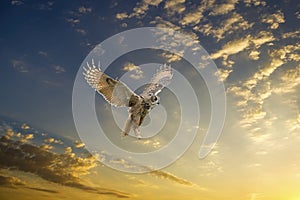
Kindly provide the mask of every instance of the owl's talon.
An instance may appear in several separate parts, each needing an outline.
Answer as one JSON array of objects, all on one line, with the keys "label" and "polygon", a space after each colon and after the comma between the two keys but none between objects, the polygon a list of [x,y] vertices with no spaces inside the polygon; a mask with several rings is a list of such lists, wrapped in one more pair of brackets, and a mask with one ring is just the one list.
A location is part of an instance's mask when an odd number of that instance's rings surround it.
[{"label": "owl's talon", "polygon": [[121,136],[124,137],[128,135],[128,133],[124,132],[122,132]]}]

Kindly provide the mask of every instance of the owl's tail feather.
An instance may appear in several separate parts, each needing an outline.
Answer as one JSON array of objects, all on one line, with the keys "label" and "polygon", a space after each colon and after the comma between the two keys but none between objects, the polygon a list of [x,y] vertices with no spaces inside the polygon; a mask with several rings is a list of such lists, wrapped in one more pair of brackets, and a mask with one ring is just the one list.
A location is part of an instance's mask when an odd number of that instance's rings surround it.
[{"label": "owl's tail feather", "polygon": [[130,116],[129,117],[126,122],[122,132],[122,136],[127,136],[131,130],[132,126],[133,126],[133,122]]}]

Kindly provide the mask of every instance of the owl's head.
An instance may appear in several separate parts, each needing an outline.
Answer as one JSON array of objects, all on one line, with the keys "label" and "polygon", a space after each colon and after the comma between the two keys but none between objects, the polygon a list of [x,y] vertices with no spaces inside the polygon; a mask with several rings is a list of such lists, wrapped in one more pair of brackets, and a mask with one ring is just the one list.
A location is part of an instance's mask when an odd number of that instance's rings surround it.
[{"label": "owl's head", "polygon": [[152,95],[150,99],[151,100],[151,104],[154,105],[158,105],[159,104],[159,100],[160,100],[159,96],[153,95]]}]

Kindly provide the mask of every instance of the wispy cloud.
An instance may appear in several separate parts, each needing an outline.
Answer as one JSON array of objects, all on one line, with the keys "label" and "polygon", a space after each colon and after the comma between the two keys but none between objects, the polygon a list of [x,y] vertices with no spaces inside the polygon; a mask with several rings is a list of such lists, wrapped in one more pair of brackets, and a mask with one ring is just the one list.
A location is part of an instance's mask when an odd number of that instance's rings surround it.
[{"label": "wispy cloud", "polygon": [[197,28],[200,32],[207,36],[211,35],[219,41],[219,40],[223,39],[236,31],[246,30],[252,27],[254,23],[250,23],[242,17],[242,15],[236,12],[231,12],[230,16],[222,21],[219,26],[214,27],[211,23],[208,23],[202,26],[202,25]]},{"label": "wispy cloud", "polygon": [[25,3],[21,0],[12,0],[11,3],[12,5],[19,6],[24,4]]},{"label": "wispy cloud", "polygon": [[57,72],[57,74],[64,73],[66,71],[64,67],[63,69],[63,67],[59,65],[56,65],[52,68],[54,68],[56,74]]},{"label": "wispy cloud", "polygon": [[29,186],[29,184],[28,184],[17,177],[13,176],[6,176],[0,175],[0,186],[15,188],[15,189],[22,188],[26,188],[32,190],[43,192],[54,194],[52,193],[59,193],[58,191],[54,190],[52,190],[44,188],[40,188]]},{"label": "wispy cloud", "polygon": [[300,30],[296,30],[296,31],[287,32],[282,34],[282,38],[284,39],[289,38],[296,38],[294,39],[300,38]]},{"label": "wispy cloud", "polygon": [[[288,103],[289,107],[294,106],[297,99],[295,94],[300,83],[299,75],[300,73],[299,68],[296,64],[296,67],[277,73],[278,69],[286,67],[288,63],[295,62],[299,62],[299,55],[295,52],[299,51],[299,44],[292,45],[287,45],[275,48],[268,52],[269,60],[264,66],[260,68],[251,76],[241,84],[229,87],[227,91],[229,94],[233,94],[236,98],[236,105],[241,113],[240,125],[249,130],[249,135],[255,142],[259,142],[268,140],[270,136],[269,132],[274,125],[275,122],[279,123],[278,118],[267,109],[267,103],[269,98],[276,98],[276,95],[280,95],[289,94]],[[294,119],[289,119],[290,116],[280,117],[282,118],[286,118],[287,124],[280,122],[284,126],[291,132],[298,125]],[[266,41],[270,41],[270,39],[267,40],[262,38],[253,42],[259,46]]]},{"label": "wispy cloud", "polygon": [[159,178],[166,179],[176,183],[188,186],[190,186],[194,185],[194,184],[182,178],[180,178],[170,173],[162,171],[151,171],[150,174]]},{"label": "wispy cloud", "polygon": [[212,54],[211,55],[212,59],[217,59],[222,57],[226,60],[230,55],[234,55],[243,51],[250,48],[250,45],[254,44],[254,49],[252,46],[251,50],[256,50],[262,46],[264,44],[271,42],[275,40],[275,38],[272,33],[264,31],[260,31],[257,35],[252,36],[248,35],[243,38],[235,39],[227,43],[219,50]]},{"label": "wispy cloud", "polygon": [[82,14],[92,13],[90,12],[92,12],[92,8],[90,7],[89,7],[82,6],[78,8],[78,12]]},{"label": "wispy cloud", "polygon": [[24,73],[30,72],[29,71],[29,69],[27,63],[25,61],[17,59],[13,59],[11,62],[14,69],[19,72]]}]

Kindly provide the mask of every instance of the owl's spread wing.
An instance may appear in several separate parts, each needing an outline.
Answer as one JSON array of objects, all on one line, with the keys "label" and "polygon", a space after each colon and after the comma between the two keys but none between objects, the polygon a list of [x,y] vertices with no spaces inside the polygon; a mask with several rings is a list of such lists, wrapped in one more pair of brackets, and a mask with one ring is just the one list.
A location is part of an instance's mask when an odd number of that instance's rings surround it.
[{"label": "owl's spread wing", "polygon": [[151,95],[156,95],[165,87],[170,84],[171,80],[173,76],[172,70],[171,66],[164,64],[161,68],[153,77],[150,82],[141,95],[141,96],[146,97],[153,96]]},{"label": "owl's spread wing", "polygon": [[84,68],[84,73],[83,73],[88,84],[104,97],[106,101],[115,106],[122,107],[131,107],[135,105],[139,100],[139,97],[123,83],[120,81],[112,78],[101,71],[100,66],[96,67],[93,61],[92,62],[92,66],[91,68],[87,62],[87,68]]}]

